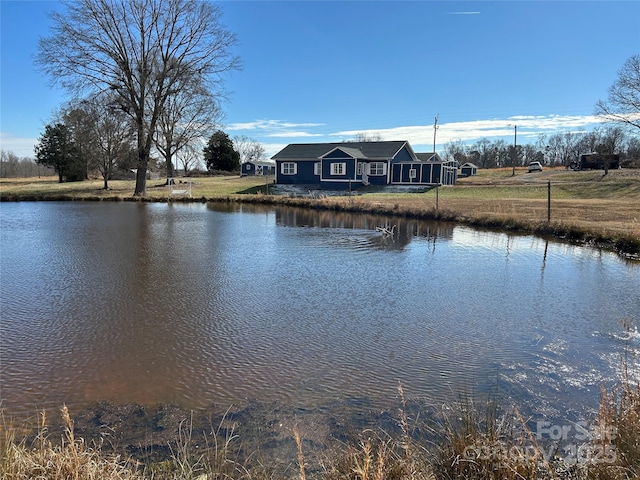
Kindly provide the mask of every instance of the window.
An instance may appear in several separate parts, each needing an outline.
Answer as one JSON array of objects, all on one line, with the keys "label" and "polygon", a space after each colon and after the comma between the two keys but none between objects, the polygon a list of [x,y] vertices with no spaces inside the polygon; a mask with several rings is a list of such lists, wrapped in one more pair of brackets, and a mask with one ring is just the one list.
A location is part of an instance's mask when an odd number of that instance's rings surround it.
[{"label": "window", "polygon": [[369,166],[369,170],[370,170],[369,174],[373,176],[380,176],[385,175],[386,171],[386,166],[385,162],[372,162]]},{"label": "window", "polygon": [[297,164],[294,162],[284,162],[281,167],[281,171],[283,175],[295,175],[297,172]]},{"label": "window", "polygon": [[415,168],[411,168],[409,171],[409,178],[411,179],[415,179],[417,175],[417,170]]},{"label": "window", "polygon": [[346,171],[346,163],[331,163],[331,175],[345,175]]},{"label": "window", "polygon": [[357,167],[357,175],[361,175],[363,174],[363,170],[364,164],[362,162],[358,162]]},{"label": "window", "polygon": [[314,175],[319,176],[321,175],[321,162],[315,162],[314,165]]}]

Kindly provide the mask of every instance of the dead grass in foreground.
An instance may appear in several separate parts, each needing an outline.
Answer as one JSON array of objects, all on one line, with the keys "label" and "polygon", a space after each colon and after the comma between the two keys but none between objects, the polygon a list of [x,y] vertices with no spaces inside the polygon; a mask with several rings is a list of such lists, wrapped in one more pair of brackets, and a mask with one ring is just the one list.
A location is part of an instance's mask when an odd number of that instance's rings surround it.
[{"label": "dead grass in foreground", "polygon": [[[53,442],[48,435],[44,411],[33,442],[17,439],[15,430],[4,421],[0,426],[0,477],[5,480],[32,479],[66,480],[70,479],[135,480],[205,480],[221,479],[264,480],[276,478],[338,480],[449,480],[456,479],[479,480],[533,480],[548,479],[577,480],[632,480],[640,477],[640,385],[626,377],[619,387],[602,395],[600,410],[588,437],[581,437],[581,442],[568,449],[557,443],[542,443],[516,409],[504,413],[493,399],[478,403],[465,397],[455,404],[443,407],[443,415],[427,425],[409,417],[402,387],[398,387],[400,402],[398,421],[399,434],[393,436],[381,430],[364,430],[357,443],[342,446],[322,459],[321,464],[312,469],[305,457],[304,442],[296,425],[290,431],[297,447],[297,454],[286,471],[278,471],[254,455],[241,464],[234,456],[233,444],[240,441],[237,435],[219,428],[199,439],[204,448],[194,447],[189,420],[181,424],[178,440],[170,444],[170,459],[145,466],[132,459],[103,453],[100,444],[88,446],[84,440],[75,436],[73,423],[66,408],[61,409],[65,433],[59,443]],[[430,441],[417,439],[414,430],[430,431]]]}]

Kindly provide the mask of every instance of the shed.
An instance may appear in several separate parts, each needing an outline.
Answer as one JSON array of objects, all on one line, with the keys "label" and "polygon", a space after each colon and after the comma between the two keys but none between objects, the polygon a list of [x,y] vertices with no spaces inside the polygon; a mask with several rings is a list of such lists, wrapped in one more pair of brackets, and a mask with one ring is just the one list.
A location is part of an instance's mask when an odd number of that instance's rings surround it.
[{"label": "shed", "polygon": [[475,164],[468,162],[461,166],[460,172],[460,176],[464,177],[477,175],[477,171],[478,167]]},{"label": "shed", "polygon": [[245,162],[241,165],[241,176],[250,176],[275,175],[275,163],[271,161],[257,160],[253,160]]}]

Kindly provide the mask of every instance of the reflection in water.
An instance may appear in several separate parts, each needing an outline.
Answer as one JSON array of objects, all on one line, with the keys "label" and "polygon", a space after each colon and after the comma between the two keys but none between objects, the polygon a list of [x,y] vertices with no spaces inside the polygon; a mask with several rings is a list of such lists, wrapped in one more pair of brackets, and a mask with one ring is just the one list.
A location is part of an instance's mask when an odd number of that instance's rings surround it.
[{"label": "reflection in water", "polygon": [[[314,210],[299,208],[276,209],[276,225],[325,229],[356,230],[369,232],[367,246],[374,246],[384,249],[404,249],[413,239],[422,237],[431,241],[435,251],[435,243],[438,238],[444,239],[451,238],[453,231],[453,224],[404,218],[386,218],[374,215],[358,213],[338,212],[322,210]],[[389,230],[393,229],[393,234],[384,234],[378,231],[379,226]]]},{"label": "reflection in water", "polygon": [[[546,412],[579,410],[597,403],[600,385],[613,381],[620,352],[640,339],[620,340],[622,317],[636,322],[640,268],[608,254],[529,237],[482,232],[446,224],[359,214],[229,204],[149,204],[5,203],[0,210],[2,250],[0,293],[0,396],[4,409],[32,412],[34,407],[83,406],[98,400],[143,403],[174,402],[190,408],[255,399],[314,408],[342,398],[367,397],[374,405],[393,401],[399,380],[408,394],[434,402],[445,401],[464,391],[495,391]],[[393,237],[381,235],[375,227],[397,225]]]},{"label": "reflection in water", "polygon": [[542,266],[541,269],[543,275],[546,265],[548,252],[549,242],[548,240],[545,240],[545,245],[542,263]]}]

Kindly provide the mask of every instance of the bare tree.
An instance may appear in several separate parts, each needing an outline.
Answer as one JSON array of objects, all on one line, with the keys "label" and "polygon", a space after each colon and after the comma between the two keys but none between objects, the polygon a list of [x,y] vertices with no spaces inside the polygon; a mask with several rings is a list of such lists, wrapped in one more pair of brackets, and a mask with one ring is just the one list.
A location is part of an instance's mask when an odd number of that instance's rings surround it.
[{"label": "bare tree", "polygon": [[164,156],[167,170],[167,180],[174,176],[173,156],[198,139],[206,138],[211,131],[218,128],[222,117],[222,113],[213,96],[207,91],[202,89],[197,85],[186,85],[177,94],[167,99],[165,106],[160,115],[157,134],[155,138],[155,144],[160,153]]},{"label": "bare tree", "polygon": [[628,137],[626,145],[626,159],[629,165],[635,165],[640,168],[640,137]]},{"label": "bare tree", "polygon": [[64,2],[66,11],[52,13],[53,35],[40,40],[37,62],[53,80],[74,93],[112,91],[116,96],[116,104],[135,121],[138,157],[136,183],[134,195],[143,196],[146,190],[146,176],[153,139],[160,116],[169,98],[179,94],[184,85],[197,85],[212,91],[221,91],[221,74],[238,67],[238,59],[229,52],[236,41],[235,36],[224,28],[220,22],[221,13],[219,7],[213,3],[197,0],[68,0]]},{"label": "bare tree", "polygon": [[18,177],[18,171],[19,157],[11,151],[0,150],[0,178]]},{"label": "bare tree", "polygon": [[634,55],[629,58],[618,72],[618,77],[614,84],[609,88],[607,101],[600,100],[596,105],[596,113],[604,116],[613,122],[629,127],[633,130],[640,129],[640,55]]},{"label": "bare tree", "polygon": [[63,109],[61,121],[70,129],[87,165],[87,172],[99,172],[104,181],[104,190],[108,189],[108,182],[111,178],[117,160],[128,155],[132,147],[135,135],[135,131],[130,117],[121,110],[113,107],[114,100],[111,91],[98,96],[71,102]]},{"label": "bare tree", "polygon": [[581,140],[580,144],[582,148],[581,149],[581,153],[591,153],[596,152],[600,139],[602,135],[602,130],[599,126],[591,131],[586,133]]},{"label": "bare tree", "polygon": [[382,135],[380,133],[376,132],[371,133],[367,132],[360,132],[355,135],[352,140],[349,140],[349,142],[374,142],[383,141]]},{"label": "bare tree", "polygon": [[177,154],[177,158],[184,171],[184,176],[188,175],[188,171],[198,167],[202,157],[202,153],[203,147],[198,138],[198,141],[195,141],[187,145]]},{"label": "bare tree", "polygon": [[509,158],[509,147],[504,139],[500,139],[494,142],[494,152],[496,160],[495,163],[498,168],[507,166],[507,162]]},{"label": "bare tree", "polygon": [[468,148],[461,139],[456,140],[448,142],[445,146],[445,157],[448,159],[453,159],[457,161],[461,165],[467,162],[467,158]]},{"label": "bare tree", "polygon": [[36,163],[32,158],[26,157],[19,158],[16,154],[11,151],[0,150],[0,178],[19,177],[33,177],[43,175],[47,176],[54,175],[55,173],[54,169],[44,167]]},{"label": "bare tree", "polygon": [[255,140],[243,135],[244,136],[234,136],[232,139],[235,149],[240,155],[240,164],[250,161],[263,160],[265,157],[265,149],[260,143]]},{"label": "bare tree", "polygon": [[478,166],[482,168],[487,168],[495,166],[495,157],[493,154],[493,149],[490,141],[486,138],[482,138],[476,142],[473,148],[479,153],[479,162]]},{"label": "bare tree", "polygon": [[604,175],[607,175],[614,155],[623,145],[625,138],[624,131],[619,127],[610,127],[605,130],[601,138],[601,142],[598,146],[598,153],[603,156],[603,163]]},{"label": "bare tree", "polygon": [[576,153],[576,147],[579,143],[582,135],[572,132],[566,132],[561,134],[557,134],[552,137],[556,137],[552,142],[556,148],[556,158],[562,166],[567,167],[578,160]]},{"label": "bare tree", "polygon": [[537,161],[544,165],[544,157],[543,153],[538,150],[533,144],[522,144],[523,164],[527,165],[532,162]]}]

